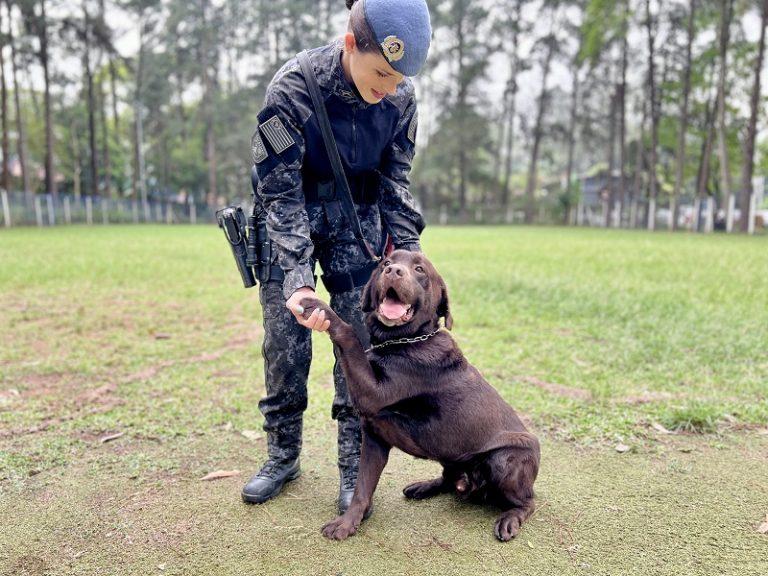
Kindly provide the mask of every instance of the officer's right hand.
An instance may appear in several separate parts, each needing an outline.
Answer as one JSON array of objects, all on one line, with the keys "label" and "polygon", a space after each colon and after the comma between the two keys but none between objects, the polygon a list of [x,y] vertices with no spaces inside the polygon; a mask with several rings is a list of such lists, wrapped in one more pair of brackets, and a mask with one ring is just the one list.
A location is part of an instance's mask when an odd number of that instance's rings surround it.
[{"label": "officer's right hand", "polygon": [[323,332],[328,330],[330,326],[330,320],[326,318],[325,312],[318,307],[306,318],[303,317],[304,310],[300,303],[303,298],[310,297],[317,298],[314,290],[309,287],[302,287],[295,291],[286,302],[286,306],[293,314],[299,324],[310,329]]}]

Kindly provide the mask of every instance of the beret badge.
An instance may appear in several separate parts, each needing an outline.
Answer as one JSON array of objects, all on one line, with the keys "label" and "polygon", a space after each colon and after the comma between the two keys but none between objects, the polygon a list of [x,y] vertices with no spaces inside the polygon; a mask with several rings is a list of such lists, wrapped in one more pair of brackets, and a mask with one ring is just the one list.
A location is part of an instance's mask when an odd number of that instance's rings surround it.
[{"label": "beret badge", "polygon": [[403,41],[393,35],[389,35],[381,44],[383,53],[389,62],[395,62],[400,60],[403,58],[405,49]]}]

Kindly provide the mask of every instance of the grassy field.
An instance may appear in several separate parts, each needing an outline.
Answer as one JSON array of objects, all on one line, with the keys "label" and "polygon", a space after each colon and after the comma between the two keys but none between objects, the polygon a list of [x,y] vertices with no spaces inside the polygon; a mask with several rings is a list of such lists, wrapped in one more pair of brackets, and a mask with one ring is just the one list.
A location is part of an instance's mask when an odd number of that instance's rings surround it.
[{"label": "grassy field", "polygon": [[[0,575],[9,574],[644,574],[767,574],[768,537],[757,530],[768,513],[768,238],[537,228],[428,228],[423,247],[449,284],[455,336],[467,357],[529,422],[543,443],[542,469],[537,485],[539,509],[515,542],[496,543],[490,530],[497,511],[464,505],[447,495],[427,502],[406,502],[399,491],[409,482],[437,475],[437,465],[394,455],[376,494],[376,512],[355,537],[341,544],[324,541],[318,528],[332,516],[338,480],[335,464],[335,423],[330,420],[332,352],[327,336],[316,335],[302,460],[304,473],[278,500],[256,507],[241,504],[238,491],[266,454],[257,402],[264,392],[258,292],[243,290],[221,233],[213,227],[110,227],[0,230],[0,518]],[[213,470],[238,470],[239,476],[207,483],[199,479]]]}]

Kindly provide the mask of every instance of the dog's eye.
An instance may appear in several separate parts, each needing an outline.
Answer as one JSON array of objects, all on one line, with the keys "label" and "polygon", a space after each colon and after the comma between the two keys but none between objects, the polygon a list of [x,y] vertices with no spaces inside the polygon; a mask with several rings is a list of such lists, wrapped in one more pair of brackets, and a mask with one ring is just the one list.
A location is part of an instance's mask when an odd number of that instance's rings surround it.
[{"label": "dog's eye", "polygon": [[390,265],[392,263],[388,260],[386,260],[383,262],[383,266],[385,267]]},{"label": "dog's eye", "polygon": [[415,268],[415,270],[421,273],[424,273],[424,268],[422,266],[418,265]]}]

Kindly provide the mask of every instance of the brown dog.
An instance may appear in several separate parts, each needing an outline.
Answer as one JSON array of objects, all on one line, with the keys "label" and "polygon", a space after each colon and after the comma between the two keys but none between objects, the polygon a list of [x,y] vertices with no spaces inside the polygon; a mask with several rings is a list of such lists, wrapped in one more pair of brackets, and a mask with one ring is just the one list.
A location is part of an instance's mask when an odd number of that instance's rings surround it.
[{"label": "brown dog", "polygon": [[534,508],[533,484],[538,472],[540,453],[538,439],[528,432],[514,411],[466,360],[449,334],[439,328],[439,318],[444,317],[446,328],[451,329],[452,323],[445,283],[424,254],[397,250],[378,266],[364,290],[362,306],[373,347],[365,352],[351,325],[344,323],[324,302],[311,298],[302,300],[305,318],[319,306],[330,321],[329,333],[334,345],[338,348],[351,399],[361,417],[363,434],[359,475],[352,502],[347,512],[323,526],[322,533],[329,538],[342,540],[355,533],[371,503],[377,483],[393,446],[416,457],[436,460],[443,465],[443,475],[437,479],[411,484],[403,490],[407,498],[422,499],[453,490],[462,498],[499,505],[504,511],[495,523],[494,532],[498,540],[507,541],[515,536]]}]

